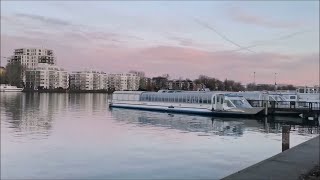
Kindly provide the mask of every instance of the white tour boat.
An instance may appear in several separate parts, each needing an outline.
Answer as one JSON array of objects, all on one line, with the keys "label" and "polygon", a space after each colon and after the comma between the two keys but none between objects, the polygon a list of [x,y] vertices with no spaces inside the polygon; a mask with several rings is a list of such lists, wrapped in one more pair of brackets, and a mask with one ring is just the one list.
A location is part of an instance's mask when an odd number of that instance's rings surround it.
[{"label": "white tour boat", "polygon": [[133,91],[115,91],[109,104],[110,107],[139,109],[146,110],[165,111],[169,112],[188,113],[196,114],[215,115],[256,115],[264,109],[260,107],[253,107],[248,103],[246,99],[240,96],[233,95],[227,92],[221,93],[202,91],[183,91],[165,90],[161,90],[157,92]]},{"label": "white tour boat", "polygon": [[1,84],[0,87],[0,92],[20,92],[24,89],[22,88],[18,88],[17,86],[13,86],[5,84]]}]

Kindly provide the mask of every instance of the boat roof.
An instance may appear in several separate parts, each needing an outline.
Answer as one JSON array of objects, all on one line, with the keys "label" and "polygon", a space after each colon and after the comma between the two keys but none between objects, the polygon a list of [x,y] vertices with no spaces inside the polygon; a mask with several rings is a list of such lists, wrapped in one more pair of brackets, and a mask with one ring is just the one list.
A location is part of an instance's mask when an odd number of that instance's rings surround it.
[{"label": "boat roof", "polygon": [[139,95],[145,92],[146,91],[114,91],[113,94],[128,94]]},{"label": "boat roof", "polygon": [[179,95],[187,96],[189,95],[204,96],[211,96],[217,94],[224,94],[227,96],[236,96],[238,95],[234,95],[229,92],[225,92],[209,91],[191,91],[173,90],[161,90],[157,92],[147,91],[116,91],[112,94],[121,94],[144,95],[168,95],[172,96],[180,94]]}]

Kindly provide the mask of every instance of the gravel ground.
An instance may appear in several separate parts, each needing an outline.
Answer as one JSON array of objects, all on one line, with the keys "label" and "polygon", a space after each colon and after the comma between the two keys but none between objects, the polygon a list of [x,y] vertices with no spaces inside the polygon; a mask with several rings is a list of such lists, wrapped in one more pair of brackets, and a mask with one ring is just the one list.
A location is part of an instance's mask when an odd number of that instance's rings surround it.
[{"label": "gravel ground", "polygon": [[303,174],[300,178],[300,180],[320,180],[320,166],[317,166],[311,170],[308,174],[304,175]]}]

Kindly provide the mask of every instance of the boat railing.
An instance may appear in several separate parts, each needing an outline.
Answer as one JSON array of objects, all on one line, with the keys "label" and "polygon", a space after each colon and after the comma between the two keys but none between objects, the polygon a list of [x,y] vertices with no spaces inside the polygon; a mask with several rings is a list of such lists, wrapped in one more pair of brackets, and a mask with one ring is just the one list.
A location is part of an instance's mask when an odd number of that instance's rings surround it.
[{"label": "boat railing", "polygon": [[[287,109],[299,109],[320,110],[320,102],[313,102],[301,101],[297,102],[293,101],[268,101],[268,108],[275,109],[282,109],[280,108]],[[264,100],[247,100],[253,108],[254,107],[264,107],[264,102],[267,102]]]}]

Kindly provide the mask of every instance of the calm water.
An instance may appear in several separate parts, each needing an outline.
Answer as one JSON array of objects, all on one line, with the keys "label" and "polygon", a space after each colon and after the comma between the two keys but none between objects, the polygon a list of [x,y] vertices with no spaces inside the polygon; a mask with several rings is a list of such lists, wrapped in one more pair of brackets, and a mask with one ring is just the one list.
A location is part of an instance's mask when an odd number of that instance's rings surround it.
[{"label": "calm water", "polygon": [[83,179],[145,178],[196,179],[203,178],[218,179],[249,166],[271,156],[281,152],[281,124],[287,123],[292,125],[290,140],[291,147],[301,143],[316,136],[320,128],[309,125],[301,126],[301,119],[293,119],[254,120],[206,117],[119,109],[109,109],[107,105],[107,94],[49,94],[1,93],[1,178],[11,178],[15,179],[38,178],[42,179],[65,178]]}]

